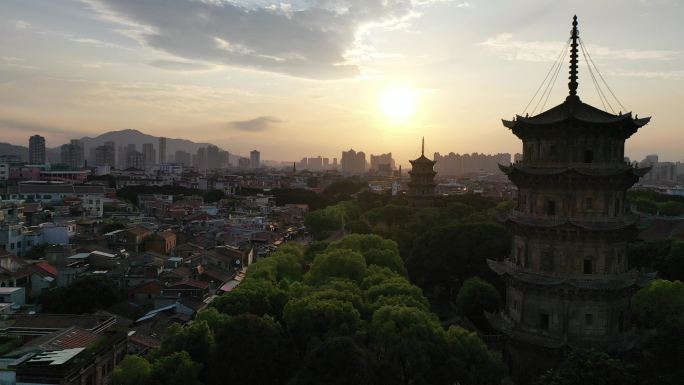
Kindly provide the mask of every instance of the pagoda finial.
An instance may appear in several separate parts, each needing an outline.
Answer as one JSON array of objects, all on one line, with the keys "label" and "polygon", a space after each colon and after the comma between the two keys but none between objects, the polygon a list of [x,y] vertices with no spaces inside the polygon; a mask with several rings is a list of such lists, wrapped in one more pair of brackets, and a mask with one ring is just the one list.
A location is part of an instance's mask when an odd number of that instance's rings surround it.
[{"label": "pagoda finial", "polygon": [[571,44],[570,67],[569,77],[570,81],[568,84],[569,88],[569,98],[576,98],[578,84],[577,79],[578,81],[578,42],[577,42],[579,33],[577,27],[578,24],[576,15],[574,15],[572,25],[571,38],[572,42]]},{"label": "pagoda finial", "polygon": [[424,156],[424,137],[422,137],[421,155]]}]

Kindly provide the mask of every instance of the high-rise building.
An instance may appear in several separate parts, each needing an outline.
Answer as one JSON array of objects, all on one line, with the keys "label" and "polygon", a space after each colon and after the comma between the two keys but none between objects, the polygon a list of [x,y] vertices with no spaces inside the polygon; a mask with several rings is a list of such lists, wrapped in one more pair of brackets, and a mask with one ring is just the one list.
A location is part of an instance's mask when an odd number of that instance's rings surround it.
[{"label": "high-rise building", "polygon": [[138,151],[134,150],[126,152],[126,168],[134,168],[140,170],[144,170],[145,166],[145,158],[144,154]]},{"label": "high-rise building", "polygon": [[250,168],[251,164],[251,163],[250,159],[241,157],[238,160],[238,167],[241,169],[246,169]]},{"label": "high-rise building", "polygon": [[116,160],[117,168],[122,169],[126,168],[125,167],[126,159],[125,153],[126,155],[125,149],[126,148],[122,146],[118,146]]},{"label": "high-rise building", "polygon": [[207,169],[207,151],[206,147],[202,147],[197,150],[196,157],[195,157],[193,165],[197,170],[202,171],[206,171]]},{"label": "high-rise building", "polygon": [[630,299],[635,290],[651,281],[649,276],[629,268],[627,254],[628,242],[633,241],[637,233],[635,215],[630,212],[626,192],[647,170],[623,162],[625,141],[641,127],[649,122],[650,118],[634,118],[631,113],[612,114],[582,102],[577,95],[578,79],[578,42],[577,21],[575,16],[570,41],[570,71],[569,94],[563,103],[534,116],[517,116],[511,121],[504,120],[502,124],[523,141],[523,161],[500,168],[519,189],[517,207],[501,217],[509,226],[513,235],[510,255],[502,260],[488,260],[490,267],[505,279],[507,293],[503,311],[488,317],[493,327],[509,338],[505,352],[516,383],[531,383],[538,373],[559,363],[567,348],[588,348],[617,353],[633,349],[638,337],[630,325]]},{"label": "high-rise building", "polygon": [[230,153],[227,151],[221,150],[219,153],[220,162],[220,166],[223,167],[229,167],[231,166],[230,161]]},{"label": "high-rise building", "polygon": [[337,158],[333,158],[332,168],[333,170],[337,170],[338,168],[338,162]]},{"label": "high-rise building", "polygon": [[95,165],[100,166],[115,166],[115,161],[114,142],[108,142],[103,145],[95,148]]},{"label": "high-rise building", "polygon": [[260,161],[260,152],[257,150],[252,150],[250,153],[250,168],[255,169],[259,168],[261,166]]},{"label": "high-rise building", "polygon": [[66,165],[73,169],[78,169],[83,167],[84,163],[84,149],[83,144],[80,140],[72,139],[69,143],[61,146],[61,152],[60,157],[61,163]]},{"label": "high-rise building", "polygon": [[322,171],[323,169],[323,161],[321,156],[316,157],[308,158],[307,161],[308,170],[311,171]]},{"label": "high-rise building", "polygon": [[424,156],[424,138],[421,147],[421,156],[415,160],[411,160],[412,169],[409,173],[410,177],[410,181],[408,184],[409,189],[408,194],[409,204],[414,207],[429,207],[433,206],[435,197],[435,190],[436,184],[434,180],[436,173],[434,170],[435,161],[431,160]]},{"label": "high-rise building", "polygon": [[391,152],[386,154],[375,155],[371,154],[370,157],[370,169],[374,171],[379,171],[381,165],[389,165],[389,169],[395,169],[395,163]]},{"label": "high-rise building", "polygon": [[359,175],[364,173],[366,169],[366,160],[365,153],[361,151],[357,152],[352,149],[348,151],[343,151],[341,161],[341,169],[343,173],[351,175]]},{"label": "high-rise building", "polygon": [[152,143],[144,143],[142,149],[142,151],[144,159],[144,168],[146,169],[152,167],[156,162],[156,152]]},{"label": "high-rise building", "polygon": [[179,164],[181,164],[187,167],[191,166],[192,165],[191,158],[191,154],[187,152],[181,150],[177,150],[175,153],[175,162]]},{"label": "high-rise building", "polygon": [[207,158],[207,169],[212,170],[217,169],[221,167],[220,151],[218,147],[213,145],[209,145],[206,150]]},{"label": "high-rise building", "polygon": [[29,164],[46,164],[46,151],[45,138],[39,135],[34,135],[29,138]]},{"label": "high-rise building", "polygon": [[163,164],[167,161],[166,154],[166,140],[168,140],[164,137],[160,137],[158,146],[159,148],[159,164]]}]

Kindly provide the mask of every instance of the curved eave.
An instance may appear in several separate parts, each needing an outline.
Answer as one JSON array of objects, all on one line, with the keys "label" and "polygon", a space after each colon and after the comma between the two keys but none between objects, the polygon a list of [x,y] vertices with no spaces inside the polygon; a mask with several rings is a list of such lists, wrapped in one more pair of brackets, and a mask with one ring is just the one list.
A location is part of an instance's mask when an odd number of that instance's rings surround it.
[{"label": "curved eave", "polygon": [[494,272],[501,276],[507,276],[514,280],[528,284],[545,287],[561,287],[565,286],[579,289],[592,290],[613,290],[633,288],[641,288],[647,286],[656,277],[657,273],[626,273],[619,276],[612,280],[592,279],[582,279],[560,276],[556,277],[515,270],[508,263],[488,259],[487,264]]},{"label": "curved eave", "polygon": [[537,176],[556,176],[572,172],[586,176],[590,176],[611,177],[626,174],[635,176],[640,178],[650,171],[651,167],[636,168],[632,167],[618,170],[608,169],[598,169],[575,167],[569,167],[549,169],[541,168],[521,168],[514,165],[507,166],[499,164],[499,169],[507,175],[511,175],[517,173],[524,175]]},{"label": "curved eave", "polygon": [[524,117],[516,114],[516,118],[513,121],[501,119],[504,126],[510,129],[530,127],[539,128],[537,127],[552,126],[565,122],[574,121],[594,125],[603,125],[608,126],[627,123],[631,125],[637,130],[650,122],[651,117],[641,118],[636,119],[632,118],[631,113],[626,113],[628,114],[619,115],[612,119],[603,119],[597,120],[587,119],[576,116],[569,116],[554,120],[537,120],[534,118]]}]

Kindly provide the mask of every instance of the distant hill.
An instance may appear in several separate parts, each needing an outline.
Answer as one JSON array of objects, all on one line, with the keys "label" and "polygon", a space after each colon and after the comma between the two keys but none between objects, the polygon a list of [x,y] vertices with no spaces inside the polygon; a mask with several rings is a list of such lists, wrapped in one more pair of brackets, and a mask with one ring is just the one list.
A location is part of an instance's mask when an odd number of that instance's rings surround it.
[{"label": "distant hill", "polygon": [[[84,137],[80,139],[84,143],[85,157],[90,160],[90,149],[102,145],[108,141],[115,141],[116,147],[134,144],[138,151],[142,151],[142,144],[151,142],[158,153],[159,137],[151,135],[132,129],[126,129],[124,130],[107,132],[95,137]],[[181,139],[167,138],[166,145],[166,152],[167,156],[174,153],[179,150],[195,154],[199,148],[208,146],[210,143],[198,143],[185,139]],[[28,148],[4,143],[0,143],[0,154],[20,154],[24,160],[28,159]],[[60,153],[60,146],[46,149],[48,160],[54,164],[59,161]],[[235,165],[242,156],[231,153],[230,154],[230,162]]]},{"label": "distant hill", "polygon": [[23,146],[9,144],[7,143],[0,143],[0,155],[19,155],[22,161],[28,161],[28,148]]}]

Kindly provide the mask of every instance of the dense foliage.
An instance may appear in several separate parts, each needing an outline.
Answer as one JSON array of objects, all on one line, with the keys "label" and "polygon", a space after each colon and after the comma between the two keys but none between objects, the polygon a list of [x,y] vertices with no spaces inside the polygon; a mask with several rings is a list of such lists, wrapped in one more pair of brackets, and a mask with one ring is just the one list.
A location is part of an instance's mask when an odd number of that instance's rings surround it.
[{"label": "dense foliage", "polygon": [[[142,363],[139,358],[127,359],[115,375],[115,384],[155,384],[154,372],[161,362],[182,353],[187,356],[173,358],[179,365],[170,372],[178,372],[183,365],[186,383],[222,384],[227,382],[240,384],[499,384],[503,373],[499,357],[488,349],[476,335],[459,327],[443,328],[419,288],[409,282],[395,242],[377,236],[356,234],[337,241],[315,244],[313,251],[287,245],[249,267],[246,279],[238,288],[217,298],[208,310],[203,311],[191,326],[170,328],[160,349]],[[194,371],[201,364],[202,371]]]},{"label": "dense foliage", "polygon": [[672,195],[662,194],[652,190],[647,190],[630,190],[627,195],[628,203],[632,204],[639,212],[656,215],[669,216],[684,216],[684,197]]},{"label": "dense foliage", "polygon": [[109,307],[119,300],[119,292],[115,282],[106,277],[98,277],[89,275],[78,278],[67,286],[53,289],[42,294],[40,301],[45,312],[73,314],[82,314],[89,313]]}]

